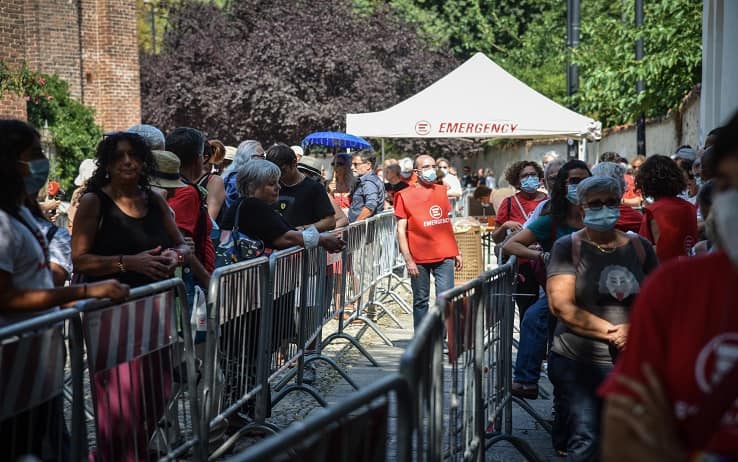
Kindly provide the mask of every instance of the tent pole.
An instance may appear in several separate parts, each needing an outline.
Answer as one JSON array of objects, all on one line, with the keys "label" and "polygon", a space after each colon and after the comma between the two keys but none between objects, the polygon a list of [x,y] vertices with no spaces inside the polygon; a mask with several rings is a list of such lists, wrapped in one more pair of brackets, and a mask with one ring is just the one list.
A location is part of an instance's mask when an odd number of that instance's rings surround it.
[{"label": "tent pole", "polygon": [[581,161],[587,162],[587,158],[586,147],[587,140],[585,137],[581,137],[580,140],[578,148],[579,148],[578,156]]},{"label": "tent pole", "polygon": [[381,158],[382,166],[384,166],[385,156],[385,147],[384,140],[382,137],[381,142]]}]

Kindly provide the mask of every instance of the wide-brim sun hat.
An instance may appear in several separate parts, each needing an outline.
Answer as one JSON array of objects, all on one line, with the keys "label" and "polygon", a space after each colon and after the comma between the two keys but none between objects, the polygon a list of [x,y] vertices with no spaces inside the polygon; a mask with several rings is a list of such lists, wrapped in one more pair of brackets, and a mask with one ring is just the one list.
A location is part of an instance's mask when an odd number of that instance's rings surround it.
[{"label": "wide-brim sun hat", "polygon": [[79,187],[83,186],[93,175],[97,167],[96,163],[94,159],[84,159],[80,164],[78,174],[74,181],[74,184]]},{"label": "wide-brim sun hat", "polygon": [[157,167],[150,179],[150,185],[167,189],[181,188],[187,185],[180,180],[180,167],[181,163],[179,158],[172,152],[160,150],[154,150],[152,153],[156,161]]},{"label": "wide-brim sun hat", "polygon": [[318,176],[322,176],[322,162],[316,158],[311,156],[302,156],[301,160],[297,165],[298,170],[302,170],[308,173],[310,173]]}]

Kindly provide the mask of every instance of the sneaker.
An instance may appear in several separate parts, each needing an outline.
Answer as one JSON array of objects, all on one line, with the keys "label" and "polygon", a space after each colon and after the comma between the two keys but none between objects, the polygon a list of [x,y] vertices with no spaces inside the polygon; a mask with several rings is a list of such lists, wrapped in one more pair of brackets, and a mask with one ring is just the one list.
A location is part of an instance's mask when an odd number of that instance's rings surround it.
[{"label": "sneaker", "polygon": [[311,364],[307,364],[304,368],[303,373],[303,383],[310,385],[314,384],[316,380],[316,371],[315,366]]},{"label": "sneaker", "polygon": [[538,398],[538,384],[525,384],[514,382],[512,383],[511,394],[514,396],[524,399],[529,399],[533,400]]}]

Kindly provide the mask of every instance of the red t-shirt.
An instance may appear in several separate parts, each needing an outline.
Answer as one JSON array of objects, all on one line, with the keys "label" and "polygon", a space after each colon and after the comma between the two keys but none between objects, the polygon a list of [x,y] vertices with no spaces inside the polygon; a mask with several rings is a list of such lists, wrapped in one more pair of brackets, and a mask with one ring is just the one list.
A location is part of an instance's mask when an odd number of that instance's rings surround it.
[{"label": "red t-shirt", "polygon": [[[695,258],[674,260],[656,270],[644,285],[631,313],[627,348],[621,353],[613,372],[599,390],[600,395],[605,396],[615,393],[636,397],[614,379],[620,373],[646,383],[640,367],[647,362],[652,366],[664,385],[667,397],[672,404],[681,441],[686,441],[691,429],[700,424],[689,419],[703,403],[710,401],[710,391],[730,369],[738,363],[738,272],[723,252]],[[738,458],[738,399],[723,417],[723,424],[709,442],[706,448],[687,447],[691,451],[706,451]]]},{"label": "red t-shirt", "polygon": [[433,184],[429,186],[416,184],[399,191],[395,196],[394,212],[397,219],[408,219],[407,234],[410,253],[416,263],[432,263],[441,261],[458,255],[458,249],[450,217],[451,207],[446,192],[445,186]]},{"label": "red t-shirt", "polygon": [[[691,203],[677,197],[664,197],[647,206],[640,227],[639,234],[645,237],[655,244],[658,258],[661,263],[680,256],[687,256],[690,250],[698,240],[698,233],[696,209]],[[659,240],[655,243],[650,224],[650,220],[655,220],[660,234]]]},{"label": "red t-shirt", "polygon": [[[167,202],[174,212],[176,225],[183,233],[187,237],[195,238],[196,229],[201,210],[199,192],[192,186],[176,188],[175,194]],[[212,272],[214,268],[215,254],[213,242],[210,238],[210,234],[212,230],[212,222],[208,217],[205,221],[206,223],[204,235],[197,247],[202,249],[198,258],[208,272]]]},{"label": "red t-shirt", "polygon": [[519,192],[512,196],[504,199],[499,208],[495,221],[497,226],[500,226],[506,222],[511,220],[519,223],[524,224],[531,212],[533,212],[539,203],[546,199],[546,196],[540,199],[533,199],[531,200],[524,197],[523,193]]},{"label": "red t-shirt", "polygon": [[626,232],[631,231],[635,233],[639,232],[643,216],[644,215],[630,206],[621,203],[620,210],[620,216],[615,227],[620,230]]}]

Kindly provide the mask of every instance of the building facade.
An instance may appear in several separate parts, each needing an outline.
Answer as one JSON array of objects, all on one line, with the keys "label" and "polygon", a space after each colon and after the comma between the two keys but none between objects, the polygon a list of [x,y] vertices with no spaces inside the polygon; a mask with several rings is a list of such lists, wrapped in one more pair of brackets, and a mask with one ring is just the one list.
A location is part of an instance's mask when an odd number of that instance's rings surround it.
[{"label": "building facade", "polygon": [[[135,0],[1,0],[0,5],[0,59],[13,68],[26,63],[30,69],[49,74],[55,74],[69,83],[71,94],[84,104],[95,109],[97,122],[107,131],[123,129],[140,122],[141,112],[139,64]],[[13,95],[6,95],[0,102],[0,117],[23,117],[25,113],[25,100]]]}]

